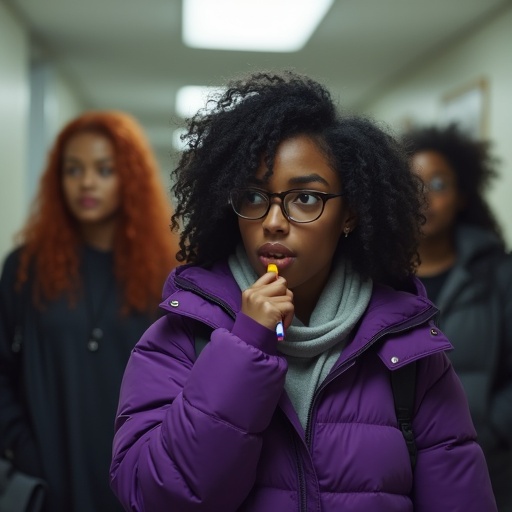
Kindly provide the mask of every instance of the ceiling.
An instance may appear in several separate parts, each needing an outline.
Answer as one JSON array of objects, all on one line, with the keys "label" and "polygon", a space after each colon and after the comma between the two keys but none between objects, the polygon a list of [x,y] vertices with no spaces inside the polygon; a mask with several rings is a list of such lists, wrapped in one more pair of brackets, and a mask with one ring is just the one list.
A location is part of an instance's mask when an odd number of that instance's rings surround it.
[{"label": "ceiling", "polygon": [[26,24],[33,35],[34,50],[38,55],[49,55],[77,90],[88,108],[115,108],[130,112],[142,123],[161,161],[172,153],[172,133],[175,127],[174,100],[177,89],[185,85],[219,85],[235,74],[251,70],[288,67],[306,73],[324,82],[339,95],[342,105],[351,110],[361,110],[379,93],[427,59],[443,52],[444,48],[469,34],[499,12],[511,0],[337,0],[306,46],[297,53],[265,53],[189,49],[181,43],[181,0],[43,0],[5,0]]}]

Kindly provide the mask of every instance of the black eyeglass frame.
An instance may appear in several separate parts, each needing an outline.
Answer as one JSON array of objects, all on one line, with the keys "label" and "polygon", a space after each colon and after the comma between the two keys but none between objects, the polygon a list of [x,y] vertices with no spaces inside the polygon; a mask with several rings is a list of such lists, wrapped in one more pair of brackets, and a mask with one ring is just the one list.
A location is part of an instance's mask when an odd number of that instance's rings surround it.
[{"label": "black eyeglass frame", "polygon": [[[327,201],[333,198],[342,197],[344,194],[333,194],[307,189],[292,189],[278,193],[269,193],[265,190],[249,187],[245,188],[232,190],[229,194],[229,203],[236,215],[247,220],[259,220],[267,216],[270,209],[273,204],[277,204],[279,205],[283,215],[289,222],[304,224],[313,222],[319,219],[323,213]],[[310,194],[319,197],[322,202],[322,207],[317,217],[311,220],[302,221],[292,218],[286,210],[284,198],[291,193],[299,193]],[[260,216],[255,218],[243,216],[235,209],[233,197],[234,194],[238,194],[246,191],[252,191],[266,197],[268,202],[266,211]],[[280,203],[272,203],[272,197],[276,197],[280,199]]]}]

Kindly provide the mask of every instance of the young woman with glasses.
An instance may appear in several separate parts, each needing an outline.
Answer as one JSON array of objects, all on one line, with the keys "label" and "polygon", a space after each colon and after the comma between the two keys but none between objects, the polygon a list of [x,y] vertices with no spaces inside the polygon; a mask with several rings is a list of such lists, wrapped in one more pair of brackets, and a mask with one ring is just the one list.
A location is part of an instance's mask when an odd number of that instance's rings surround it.
[{"label": "young woman with glasses", "polygon": [[[126,510],[256,512],[324,511],[381,512],[460,510],[475,512],[496,510],[484,458],[476,439],[464,393],[444,352],[452,346],[433,323],[437,311],[414,276],[421,219],[421,189],[396,141],[368,119],[341,115],[323,85],[293,72],[254,74],[229,83],[226,92],[189,120],[186,149],[174,173],[177,204],[173,222],[181,231],[179,259],[187,263],[171,274],[164,290],[166,315],[150,328],[136,346],[128,363],[121,390],[111,468],[111,485]],[[390,375],[416,361],[416,377],[406,387],[415,387],[412,427],[418,455],[413,469],[404,436],[398,427]],[[275,330],[282,323],[284,339]]]},{"label": "young woman with glasses", "polygon": [[425,182],[428,201],[419,249],[421,260],[417,273],[427,291],[428,296],[440,309],[439,324],[455,348],[448,355],[466,391],[479,442],[485,454],[496,499],[500,512],[512,512],[512,256],[506,253],[500,227],[485,197],[485,192],[497,174],[498,161],[492,154],[489,142],[474,140],[455,124],[445,127],[423,126],[404,135],[410,151],[412,170]]}]

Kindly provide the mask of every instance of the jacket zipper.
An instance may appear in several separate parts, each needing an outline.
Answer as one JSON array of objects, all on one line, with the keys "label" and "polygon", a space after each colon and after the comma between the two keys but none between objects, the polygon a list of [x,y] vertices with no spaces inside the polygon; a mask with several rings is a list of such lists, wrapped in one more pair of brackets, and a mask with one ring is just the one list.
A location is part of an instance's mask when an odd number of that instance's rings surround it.
[{"label": "jacket zipper", "polygon": [[370,341],[354,354],[324,381],[316,391],[308,411],[305,435],[306,448],[310,449],[312,427],[311,422],[312,413],[316,404],[318,397],[326,387],[330,383],[345,371],[361,354],[367,350],[385,335],[393,333],[400,333],[418,326],[435,316],[437,309],[430,307],[417,317],[399,326],[389,327],[376,334]]},{"label": "jacket zipper", "polygon": [[191,291],[205,299],[211,302],[216,304],[230,316],[234,321],[236,318],[236,314],[232,308],[225,302],[218,298],[206,292],[200,288],[192,284],[188,281],[178,276],[175,276],[175,280],[176,284],[178,284],[180,288],[186,291]]},{"label": "jacket zipper", "polygon": [[292,434],[295,452],[297,469],[297,474],[299,486],[299,512],[307,511],[306,498],[306,491],[305,482],[304,469],[297,440],[296,434],[293,430]]}]

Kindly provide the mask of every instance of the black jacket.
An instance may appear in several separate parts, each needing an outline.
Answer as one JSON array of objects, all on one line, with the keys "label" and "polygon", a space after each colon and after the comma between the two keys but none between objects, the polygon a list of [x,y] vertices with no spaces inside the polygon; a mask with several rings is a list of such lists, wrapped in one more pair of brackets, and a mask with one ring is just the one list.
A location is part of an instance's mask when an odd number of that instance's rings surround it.
[{"label": "black jacket", "polygon": [[[30,299],[32,278],[23,292],[17,294],[14,288],[19,260],[19,251],[10,254],[6,259],[0,281],[0,456],[8,456],[20,470],[43,477],[49,486],[47,512],[65,512],[116,511],[122,508],[109,488],[108,473],[111,457],[113,426],[122,376],[132,348],[155,317],[141,313],[121,314],[122,291],[115,281],[113,255],[83,247],[80,272],[83,291],[71,308],[65,296],[46,302],[43,309],[36,308]],[[105,333],[97,351],[89,350],[91,321]],[[17,328],[21,333],[22,345],[20,352],[13,351],[17,343]],[[92,321],[90,309],[97,312]]]},{"label": "black jacket", "polygon": [[512,511],[512,255],[506,255],[494,235],[475,227],[461,226],[456,233],[457,261],[447,278],[437,298],[437,305],[440,310],[439,325],[455,348],[449,355],[466,391],[478,438],[486,454],[492,480],[498,500],[506,500]]}]

